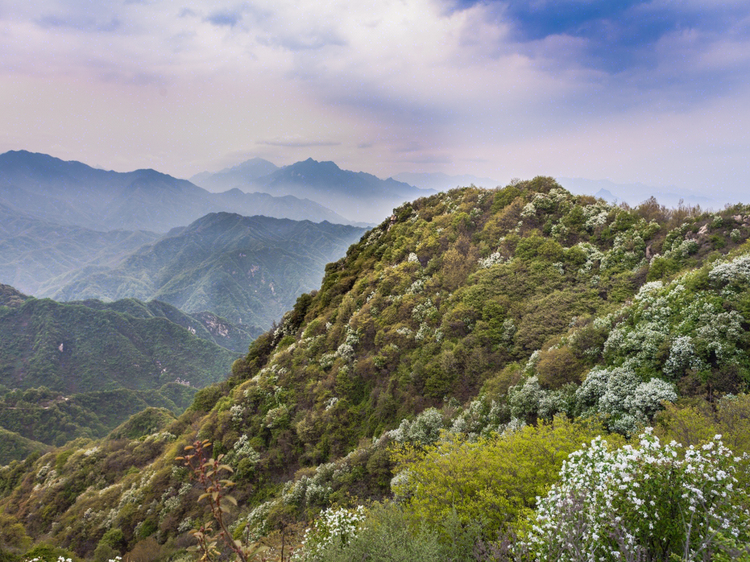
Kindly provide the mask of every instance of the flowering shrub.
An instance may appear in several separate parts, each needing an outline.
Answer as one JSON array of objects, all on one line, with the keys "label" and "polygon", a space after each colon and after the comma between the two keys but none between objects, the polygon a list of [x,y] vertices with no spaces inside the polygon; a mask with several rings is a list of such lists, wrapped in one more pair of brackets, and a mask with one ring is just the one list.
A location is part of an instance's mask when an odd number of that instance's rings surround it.
[{"label": "flowering shrub", "polygon": [[732,261],[716,265],[709,273],[709,278],[712,283],[716,285],[737,285],[744,282],[750,281],[750,256],[742,256]]},{"label": "flowering shrub", "polygon": [[444,425],[442,413],[434,408],[429,408],[421,412],[412,422],[404,418],[397,429],[387,432],[390,438],[399,443],[414,443],[420,445],[430,445],[436,442],[440,437],[440,432]]},{"label": "flowering shrub", "polygon": [[673,402],[677,397],[673,384],[654,378],[645,383],[631,370],[626,367],[605,369],[593,369],[576,392],[577,409],[584,414],[606,413],[610,416],[609,429],[625,434],[630,434],[636,431],[639,425],[645,425],[661,407],[662,401]]},{"label": "flowering shrub", "polygon": [[489,268],[495,265],[499,265],[507,262],[508,260],[504,257],[500,251],[496,251],[486,258],[479,258],[478,263],[479,267],[484,269]]},{"label": "flowering shrub", "polygon": [[526,545],[534,550],[538,559],[566,561],[581,560],[613,561],[618,560],[707,560],[733,542],[740,544],[749,539],[748,530],[750,515],[747,510],[748,493],[737,485],[735,475],[741,460],[722,444],[719,435],[701,447],[683,449],[675,442],[664,445],[648,429],[641,437],[639,447],[628,445],[613,451],[600,436],[593,440],[589,448],[572,453],[561,469],[561,479],[538,504],[534,523]]},{"label": "flowering shrub", "polygon": [[365,517],[364,508],[360,505],[353,509],[337,508],[330,508],[322,511],[312,528],[306,531],[301,549],[296,552],[292,559],[299,562],[314,562],[323,561],[322,554],[327,550],[345,547],[356,536]]}]

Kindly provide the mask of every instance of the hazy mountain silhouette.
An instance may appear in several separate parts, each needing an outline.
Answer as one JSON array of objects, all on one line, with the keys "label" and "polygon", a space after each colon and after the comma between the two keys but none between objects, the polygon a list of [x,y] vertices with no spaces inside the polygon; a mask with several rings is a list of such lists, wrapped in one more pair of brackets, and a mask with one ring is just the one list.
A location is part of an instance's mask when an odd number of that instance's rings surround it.
[{"label": "hazy mountain silhouette", "polygon": [[48,155],[21,151],[12,151],[0,155],[0,203],[14,210],[39,218],[69,225],[77,225],[98,230],[126,229],[165,232],[174,227],[186,225],[209,212],[230,211],[250,215],[266,215],[291,219],[348,223],[348,220],[317,203],[291,198],[278,201],[262,195],[238,192],[213,194],[185,180],[178,179],[151,169],[146,169],[125,173],[95,169],[79,162],[67,162]]},{"label": "hazy mountain silhouette", "polygon": [[266,159],[258,158],[253,158],[233,167],[227,168],[215,173],[207,172],[203,172],[189,178],[191,182],[213,192],[220,192],[239,187],[239,189],[259,178],[271,174],[280,168]]},{"label": "hazy mountain silhouette", "polygon": [[395,175],[394,179],[407,183],[422,189],[431,189],[437,191],[443,191],[459,187],[474,185],[479,187],[492,188],[502,184],[494,179],[483,177],[479,177],[467,174],[459,175],[450,175],[443,173],[413,173],[407,172]]},{"label": "hazy mountain silhouette", "polygon": [[267,193],[276,196],[291,196],[313,200],[361,224],[375,223],[390,215],[393,208],[404,202],[432,194],[432,190],[419,189],[407,183],[390,178],[383,180],[371,174],[340,169],[334,162],[327,161],[321,162],[309,159],[276,169],[265,175],[256,175],[274,165],[262,159],[253,159],[237,166],[214,174],[203,173],[193,177],[199,183],[213,189],[224,187],[238,187],[245,191]]}]

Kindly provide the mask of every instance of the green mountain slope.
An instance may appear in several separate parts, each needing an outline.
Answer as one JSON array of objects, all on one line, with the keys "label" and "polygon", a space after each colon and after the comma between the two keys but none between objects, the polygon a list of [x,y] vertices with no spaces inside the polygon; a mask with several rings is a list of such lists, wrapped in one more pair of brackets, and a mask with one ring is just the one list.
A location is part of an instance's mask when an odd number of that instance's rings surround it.
[{"label": "green mountain slope", "polygon": [[145,303],[136,299],[128,298],[110,302],[105,302],[94,299],[72,302],[97,310],[117,312],[141,319],[156,318],[164,318],[186,329],[199,338],[209,341],[232,351],[244,353],[251,341],[261,333],[260,329],[232,324],[225,319],[210,312],[203,312],[191,314],[184,313],[177,308],[164,302],[153,300]]},{"label": "green mountain slope", "polygon": [[446,442],[502,433],[562,413],[582,419],[596,415],[607,430],[628,435],[662,408],[665,401],[715,402],[720,395],[745,391],[750,381],[747,296],[750,285],[750,208],[741,205],[712,215],[685,208],[669,211],[649,201],[635,209],[613,206],[591,197],[574,197],[549,178],[542,177],[494,190],[464,188],[406,204],[349,249],[345,258],[328,265],[319,291],[301,296],[279,326],[256,340],[226,382],[198,391],[192,406],[166,430],[135,439],[105,440],[53,453],[0,470],[0,507],[26,524],[27,531],[90,557],[109,527],[121,529],[126,551],[146,540],[172,554],[190,543],[188,531],[209,519],[185,468],[175,458],[195,439],[208,439],[232,468],[238,505],[226,516],[237,536],[288,540],[322,508],[390,496],[394,462],[388,448],[395,443],[424,447],[447,433]]},{"label": "green mountain slope", "polygon": [[[197,388],[175,383],[168,383],[159,388],[140,390],[122,388],[115,390],[87,392],[68,395],[42,387],[25,390],[16,389],[0,397],[0,427],[22,438],[50,446],[60,446],[79,437],[89,439],[103,437],[118,425],[149,408],[159,408],[167,410],[178,416],[191,404]],[[13,459],[21,459],[31,451],[17,450],[9,454],[6,463]]]},{"label": "green mountain slope", "polygon": [[0,383],[8,387],[24,389],[41,386],[66,393],[123,388],[138,390],[159,387],[168,382],[180,379],[198,387],[223,379],[236,354],[197,337],[185,329],[164,318],[140,318],[105,310],[99,311],[83,305],[58,303],[47,299],[38,300],[32,298],[13,308],[5,307],[0,310]]},{"label": "green mountain slope", "polygon": [[212,312],[256,334],[262,329],[267,329],[292,305],[299,294],[316,288],[319,284],[325,264],[342,256],[350,243],[361,236],[365,229],[347,226],[261,217],[244,217],[235,214],[218,213],[207,215],[185,228],[177,229],[155,244],[143,248],[126,259],[116,267],[95,271],[85,270],[69,278],[55,281],[40,293],[64,301],[93,298],[116,300],[130,297],[142,300],[157,299],[171,304],[188,313]]},{"label": "green mountain slope", "polygon": [[[0,427],[26,439],[50,445],[60,445],[78,437],[101,437],[134,414],[148,407],[162,407],[179,414],[190,404],[197,388],[225,379],[237,354],[212,342],[238,338],[224,321],[213,317],[200,320],[186,315],[168,305],[154,301],[146,305],[137,301],[106,303],[91,300],[85,303],[65,304],[31,298],[5,285],[0,286]],[[13,448],[14,454],[27,451],[16,438]]]},{"label": "green mountain slope", "polygon": [[23,437],[17,433],[9,431],[0,426],[0,465],[6,465],[14,460],[26,458],[33,453],[39,453],[46,452],[49,448],[43,444]]}]

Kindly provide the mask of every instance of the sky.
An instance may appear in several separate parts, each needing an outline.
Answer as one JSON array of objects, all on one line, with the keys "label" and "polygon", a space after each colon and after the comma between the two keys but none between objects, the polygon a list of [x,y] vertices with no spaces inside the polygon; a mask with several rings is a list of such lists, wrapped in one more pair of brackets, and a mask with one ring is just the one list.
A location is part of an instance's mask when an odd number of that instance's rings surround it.
[{"label": "sky", "polygon": [[750,191],[750,5],[746,0],[358,0],[179,1],[172,0],[0,0],[0,151],[24,149],[119,171],[150,167],[180,177],[216,170],[259,156],[283,166],[310,157],[386,177],[402,172],[439,172],[492,177],[501,182],[540,175],[589,178],[661,186],[733,200]]}]

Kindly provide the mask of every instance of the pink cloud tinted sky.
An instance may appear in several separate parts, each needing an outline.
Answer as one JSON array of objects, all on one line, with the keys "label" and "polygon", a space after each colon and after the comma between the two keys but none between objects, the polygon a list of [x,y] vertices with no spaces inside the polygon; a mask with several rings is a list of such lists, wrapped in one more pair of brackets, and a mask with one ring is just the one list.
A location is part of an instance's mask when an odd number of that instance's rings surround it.
[{"label": "pink cloud tinted sky", "polygon": [[0,4],[0,151],[25,149],[122,171],[149,166],[179,177],[232,165],[258,155],[281,165],[310,157],[386,177],[403,171],[436,171],[490,176],[500,181],[539,174],[668,185],[732,199],[747,198],[750,161],[750,6],[742,0],[635,1],[567,0],[488,1],[408,0],[306,2],[277,0],[218,2],[34,0]]}]

